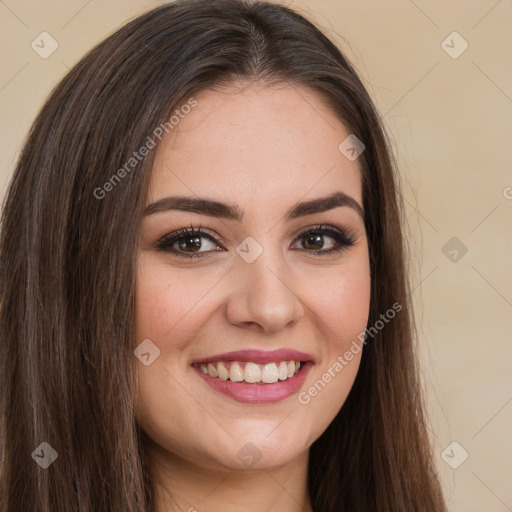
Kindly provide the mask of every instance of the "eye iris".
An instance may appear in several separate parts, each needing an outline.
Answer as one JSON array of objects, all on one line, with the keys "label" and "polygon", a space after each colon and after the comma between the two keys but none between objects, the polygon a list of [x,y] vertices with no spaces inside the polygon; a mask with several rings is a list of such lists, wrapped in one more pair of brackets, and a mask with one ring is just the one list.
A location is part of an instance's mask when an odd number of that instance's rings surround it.
[{"label": "eye iris", "polygon": [[188,249],[188,248],[192,249],[197,248],[198,250],[201,246],[201,237],[197,236],[187,236],[189,237],[182,238],[179,242],[179,246],[180,250]]},{"label": "eye iris", "polygon": [[307,245],[311,246],[309,248],[321,249],[323,246],[322,234],[309,234],[304,237],[306,240],[306,245]]}]

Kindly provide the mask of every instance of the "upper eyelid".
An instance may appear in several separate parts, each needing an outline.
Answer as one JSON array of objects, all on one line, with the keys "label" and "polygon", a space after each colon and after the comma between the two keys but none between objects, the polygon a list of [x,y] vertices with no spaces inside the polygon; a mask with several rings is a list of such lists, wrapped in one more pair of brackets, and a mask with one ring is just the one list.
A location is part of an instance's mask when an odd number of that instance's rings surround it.
[{"label": "upper eyelid", "polygon": [[[191,226],[184,228],[178,229],[163,236],[157,241],[157,245],[170,239],[175,238],[174,243],[181,238],[189,236],[198,235],[209,239],[218,245],[223,246],[222,242],[218,239],[217,235],[213,235],[208,228],[206,228],[200,225],[199,227]],[[343,227],[333,226],[326,224],[316,224],[302,229],[295,235],[293,240],[310,232],[321,231],[332,231],[350,240],[355,241],[357,237],[352,230]],[[326,236],[332,236],[327,233]]]}]

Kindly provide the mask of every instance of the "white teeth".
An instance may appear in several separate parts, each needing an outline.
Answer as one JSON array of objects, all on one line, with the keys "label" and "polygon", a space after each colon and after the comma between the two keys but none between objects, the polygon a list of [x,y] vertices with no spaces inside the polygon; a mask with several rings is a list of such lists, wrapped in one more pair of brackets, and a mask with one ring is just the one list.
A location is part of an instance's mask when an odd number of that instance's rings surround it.
[{"label": "white teeth", "polygon": [[264,364],[259,364],[252,362],[219,362],[201,363],[199,366],[201,372],[214,378],[218,378],[222,380],[229,380],[233,382],[262,383],[269,384],[286,380],[293,377],[300,369],[301,363],[297,361],[283,361]]},{"label": "white teeth", "polygon": [[288,369],[287,364],[285,361],[281,361],[278,368],[278,376],[279,380],[286,380],[288,377]]},{"label": "white teeth", "polygon": [[277,382],[278,378],[278,376],[277,367],[275,363],[270,363],[265,365],[264,364],[261,374],[261,381],[265,383],[273,383]]},{"label": "white teeth", "polygon": [[229,377],[232,382],[239,382],[244,380],[244,374],[238,362],[232,362],[230,368]]},{"label": "white teeth", "polygon": [[217,367],[218,375],[221,380],[227,380],[229,376],[229,372],[226,368],[223,362],[219,362],[218,364],[217,362]]},{"label": "white teeth", "polygon": [[245,366],[244,373],[244,380],[249,383],[261,382],[262,372],[260,368],[257,364],[251,362],[247,362]]},{"label": "white teeth", "polygon": [[212,363],[209,363],[207,366],[208,374],[213,377],[218,377],[218,373],[216,368],[215,367]]}]

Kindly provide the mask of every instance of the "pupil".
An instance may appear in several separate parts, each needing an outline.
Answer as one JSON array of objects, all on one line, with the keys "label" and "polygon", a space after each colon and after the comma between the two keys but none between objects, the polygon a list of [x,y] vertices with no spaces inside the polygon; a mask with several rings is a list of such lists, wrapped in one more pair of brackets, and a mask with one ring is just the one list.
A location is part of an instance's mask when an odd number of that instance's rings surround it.
[{"label": "pupil", "polygon": [[309,235],[306,237],[306,241],[307,245],[313,246],[316,244],[317,248],[323,248],[322,235],[318,234],[316,235]]},{"label": "pupil", "polygon": [[193,248],[200,248],[201,246],[200,237],[195,236],[197,237],[190,237],[184,238],[185,242],[181,241],[182,242],[179,242],[180,249]]},{"label": "pupil", "polygon": [[[196,236],[197,237],[192,237],[188,237],[183,239],[179,243],[180,249],[197,248],[198,250],[201,246],[201,238]],[[323,248],[322,235],[317,234],[315,235],[310,235],[306,236],[306,245],[310,247],[317,248]]]}]

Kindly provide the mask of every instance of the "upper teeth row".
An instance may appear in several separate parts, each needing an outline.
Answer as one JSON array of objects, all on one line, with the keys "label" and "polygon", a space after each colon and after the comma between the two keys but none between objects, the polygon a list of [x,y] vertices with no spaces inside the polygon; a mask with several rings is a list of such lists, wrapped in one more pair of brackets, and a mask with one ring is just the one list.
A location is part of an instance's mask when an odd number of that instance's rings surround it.
[{"label": "upper teeth row", "polygon": [[294,376],[300,369],[300,362],[292,361],[283,361],[279,362],[274,362],[261,365],[251,362],[239,363],[241,362],[230,362],[200,363],[200,370],[205,374],[225,380],[229,379],[233,382],[239,382],[244,381],[250,383],[256,383],[260,382],[267,383],[274,383],[280,380],[285,380]]}]

